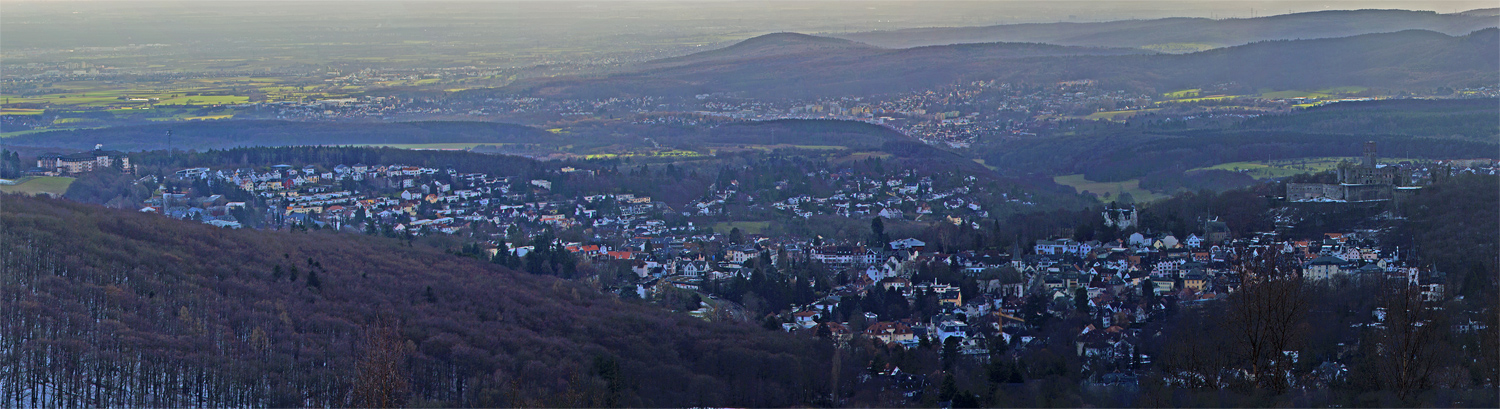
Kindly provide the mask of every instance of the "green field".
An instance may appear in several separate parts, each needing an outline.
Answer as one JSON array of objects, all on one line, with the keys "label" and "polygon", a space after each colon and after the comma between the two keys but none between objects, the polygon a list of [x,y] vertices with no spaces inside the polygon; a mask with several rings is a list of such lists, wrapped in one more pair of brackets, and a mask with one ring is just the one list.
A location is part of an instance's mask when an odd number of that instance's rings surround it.
[{"label": "green field", "polygon": [[1103,201],[1111,201],[1123,193],[1129,193],[1135,202],[1148,202],[1167,197],[1166,195],[1159,195],[1139,187],[1139,179],[1134,179],[1118,182],[1096,182],[1085,179],[1083,174],[1073,174],[1075,175],[1058,176],[1054,177],[1054,182],[1074,188],[1077,192],[1081,193],[1086,191],[1097,195]]},{"label": "green field", "polygon": [[162,100],[159,104],[172,105],[214,105],[237,104],[248,102],[249,98],[245,96],[238,96],[230,95],[228,96],[186,96]]},{"label": "green field", "polygon": [[[1170,102],[1186,103],[1239,98],[1257,98],[1278,100],[1300,98],[1314,100],[1323,100],[1340,98],[1369,90],[1365,87],[1351,86],[1336,87],[1312,91],[1298,90],[1289,90],[1259,89],[1258,94],[1248,95],[1201,95],[1201,89],[1187,89],[1170,92],[1163,94],[1164,100],[1156,102],[1160,104]],[[1314,101],[1303,105],[1315,104]],[[1109,114],[1102,112],[1094,115]],[[1113,111],[1117,112],[1129,112],[1127,111]]]},{"label": "green field", "polygon": [[1294,98],[1317,99],[1327,99],[1340,98],[1348,95],[1366,91],[1369,88],[1354,86],[1321,89],[1314,91],[1290,90],[1275,91],[1268,89],[1261,89],[1259,97],[1267,99],[1290,99]]},{"label": "green field", "polygon": [[1199,89],[1186,89],[1165,93],[1164,96],[1165,98],[1174,99],[1189,98],[1198,96],[1201,90]]},{"label": "green field", "polygon": [[1140,113],[1159,111],[1158,109],[1152,109],[1134,110],[1108,111],[1097,112],[1084,117],[1084,119],[1097,120],[1122,121]]},{"label": "green field", "polygon": [[93,129],[99,127],[93,127],[80,126],[76,127],[63,127],[41,128],[21,131],[7,132],[0,132],[0,138],[6,138],[29,134],[61,130],[84,129]]},{"label": "green field", "polygon": [[118,114],[130,109],[149,109],[156,106],[210,106],[250,103],[254,94],[257,101],[292,101],[324,99],[345,97],[363,89],[325,84],[304,85],[306,78],[275,78],[223,77],[215,78],[180,80],[158,83],[145,83],[125,84],[101,81],[67,81],[48,87],[46,93],[24,96],[0,93],[0,98],[5,114],[22,114],[41,113],[38,108],[63,109],[108,109]]},{"label": "green field", "polygon": [[[1213,166],[1194,169],[1189,171],[1204,170],[1222,170],[1243,173],[1257,179],[1281,178],[1299,174],[1324,172],[1336,169],[1339,163],[1343,161],[1359,162],[1362,158],[1355,157],[1315,157],[1283,160],[1239,162],[1225,163]],[[1406,158],[1382,158],[1381,162],[1387,163],[1414,160]]]},{"label": "green field", "polygon": [[637,152],[620,154],[610,153],[581,155],[583,159],[593,160],[602,159],[609,159],[625,157],[656,158],[692,158],[710,156],[699,152],[686,150],[672,149],[668,150],[641,152]]},{"label": "green field", "polygon": [[0,185],[0,192],[9,193],[21,193],[29,195],[46,194],[54,196],[60,196],[67,191],[68,188],[75,179],[71,177],[24,177],[16,180],[18,183],[14,185]]},{"label": "green field", "polygon": [[722,234],[727,234],[735,228],[739,228],[743,234],[760,234],[770,227],[770,221],[735,221],[733,222],[720,222],[713,225],[712,227],[715,232]]}]

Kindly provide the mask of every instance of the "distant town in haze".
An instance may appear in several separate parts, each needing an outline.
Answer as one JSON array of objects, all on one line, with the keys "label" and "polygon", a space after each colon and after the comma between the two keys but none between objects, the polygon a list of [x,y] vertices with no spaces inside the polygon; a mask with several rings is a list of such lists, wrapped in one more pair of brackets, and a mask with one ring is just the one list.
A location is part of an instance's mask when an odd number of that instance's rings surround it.
[{"label": "distant town in haze", "polygon": [[1500,20],[1493,3],[1457,1],[1075,1],[626,1],[210,2],[12,2],[0,18],[0,326],[0,404],[12,407],[1286,407],[1496,407],[1500,400]]}]

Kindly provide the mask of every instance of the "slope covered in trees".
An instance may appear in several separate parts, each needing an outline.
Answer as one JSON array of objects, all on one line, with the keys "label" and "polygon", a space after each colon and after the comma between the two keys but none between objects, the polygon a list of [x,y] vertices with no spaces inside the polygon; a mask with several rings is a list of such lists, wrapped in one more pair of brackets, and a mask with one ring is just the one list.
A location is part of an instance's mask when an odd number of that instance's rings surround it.
[{"label": "slope covered in trees", "polygon": [[711,323],[602,295],[584,284],[519,273],[489,263],[401,245],[398,241],[348,235],[230,230],[58,200],[0,195],[0,230],[5,274],[0,279],[0,341],[5,370],[0,371],[0,396],[6,406],[384,406],[422,403],[444,406],[783,406],[812,402],[816,391],[828,391],[824,359],[832,353],[811,341],[753,327]]},{"label": "slope covered in trees", "polygon": [[1094,123],[1075,124],[1079,131],[1069,135],[1018,140],[994,140],[976,145],[973,153],[1004,173],[1085,174],[1090,181],[1121,181],[1164,171],[1178,172],[1230,162],[1359,155],[1358,147],[1367,141],[1376,141],[1382,157],[1430,159],[1457,159],[1494,157],[1500,139],[1500,111],[1494,99],[1467,100],[1399,100],[1341,103],[1195,129],[1182,129],[1171,125],[1185,122],[1133,121],[1126,126]]},{"label": "slope covered in trees", "polygon": [[1481,99],[1430,100],[1410,99],[1343,102],[1314,107],[1286,114],[1262,116],[1247,120],[1233,127],[1239,129],[1348,134],[1393,135],[1464,138],[1492,142],[1500,140],[1500,100],[1486,98]]},{"label": "slope covered in trees", "polygon": [[1463,295],[1494,299],[1497,274],[1500,269],[1500,225],[1500,178],[1490,175],[1466,174],[1457,176],[1424,189],[1419,196],[1403,204],[1402,209],[1409,220],[1398,232],[1398,236],[1410,239],[1395,244],[1413,250],[1420,262],[1446,273],[1450,285]]}]

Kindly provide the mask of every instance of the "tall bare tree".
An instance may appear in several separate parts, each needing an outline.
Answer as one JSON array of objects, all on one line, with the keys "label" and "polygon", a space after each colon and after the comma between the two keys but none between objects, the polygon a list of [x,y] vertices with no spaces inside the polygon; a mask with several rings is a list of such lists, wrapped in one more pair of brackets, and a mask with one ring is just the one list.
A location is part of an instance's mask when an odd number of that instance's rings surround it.
[{"label": "tall bare tree", "polygon": [[366,356],[362,359],[354,385],[352,406],[376,408],[403,407],[409,395],[409,384],[404,368],[406,360],[411,348],[391,328],[381,327],[368,330],[366,334]]},{"label": "tall bare tree", "polygon": [[1286,353],[1302,340],[1305,330],[1303,322],[1309,306],[1299,268],[1296,262],[1273,251],[1249,258],[1242,266],[1242,287],[1230,297],[1226,311],[1226,324],[1236,346],[1233,351],[1242,363],[1248,366],[1249,379],[1254,387],[1268,389],[1279,393],[1290,386],[1286,375],[1294,361]]},{"label": "tall bare tree", "polygon": [[1395,392],[1398,398],[1407,400],[1430,386],[1430,381],[1440,362],[1438,354],[1441,348],[1441,325],[1433,307],[1424,302],[1419,288],[1402,282],[1388,284],[1382,294],[1385,311],[1383,330],[1378,338],[1377,351],[1381,357],[1383,388]]}]

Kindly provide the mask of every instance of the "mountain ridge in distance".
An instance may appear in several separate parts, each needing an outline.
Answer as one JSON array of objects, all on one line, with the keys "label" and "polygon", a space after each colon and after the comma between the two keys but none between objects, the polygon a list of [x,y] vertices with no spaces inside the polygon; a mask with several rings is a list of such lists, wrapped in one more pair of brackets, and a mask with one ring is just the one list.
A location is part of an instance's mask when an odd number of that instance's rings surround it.
[{"label": "mountain ridge in distance", "polygon": [[1260,41],[1346,37],[1355,35],[1418,29],[1440,32],[1449,35],[1461,35],[1484,28],[1500,26],[1490,13],[1496,9],[1483,9],[1447,14],[1425,11],[1364,9],[1360,10],[1336,10],[1296,13],[1250,18],[1216,19],[1179,17],[1144,20],[1125,20],[1083,23],[1079,22],[1033,23],[969,27],[930,27],[830,35],[882,47],[906,47],[1001,41],[1014,42],[1036,42],[1064,45],[1121,47],[1199,51],[1203,49],[1240,45]]},{"label": "mountain ridge in distance", "polygon": [[596,97],[652,95],[688,95],[721,92],[768,98],[798,98],[860,95],[921,90],[967,80],[997,80],[1011,82],[1044,82],[1093,79],[1112,87],[1162,92],[1214,83],[1235,82],[1258,88],[1289,89],[1359,86],[1392,89],[1407,87],[1474,86],[1496,83],[1500,55],[1495,46],[1498,29],[1488,28],[1456,37],[1424,29],[1310,40],[1272,40],[1187,54],[1159,54],[1139,49],[1099,48],[1016,43],[943,45],[873,52],[863,49],[853,52],[794,53],[771,57],[723,58],[664,67],[638,66],[635,71],[591,77],[561,77],[518,82],[500,90],[510,93],[552,96]]},{"label": "mountain ridge in distance", "polygon": [[850,40],[790,32],[778,32],[753,37],[737,42],[726,47],[680,56],[648,61],[646,65],[677,65],[727,59],[737,59],[759,57],[766,57],[832,50],[867,50],[875,53],[882,48]]}]

